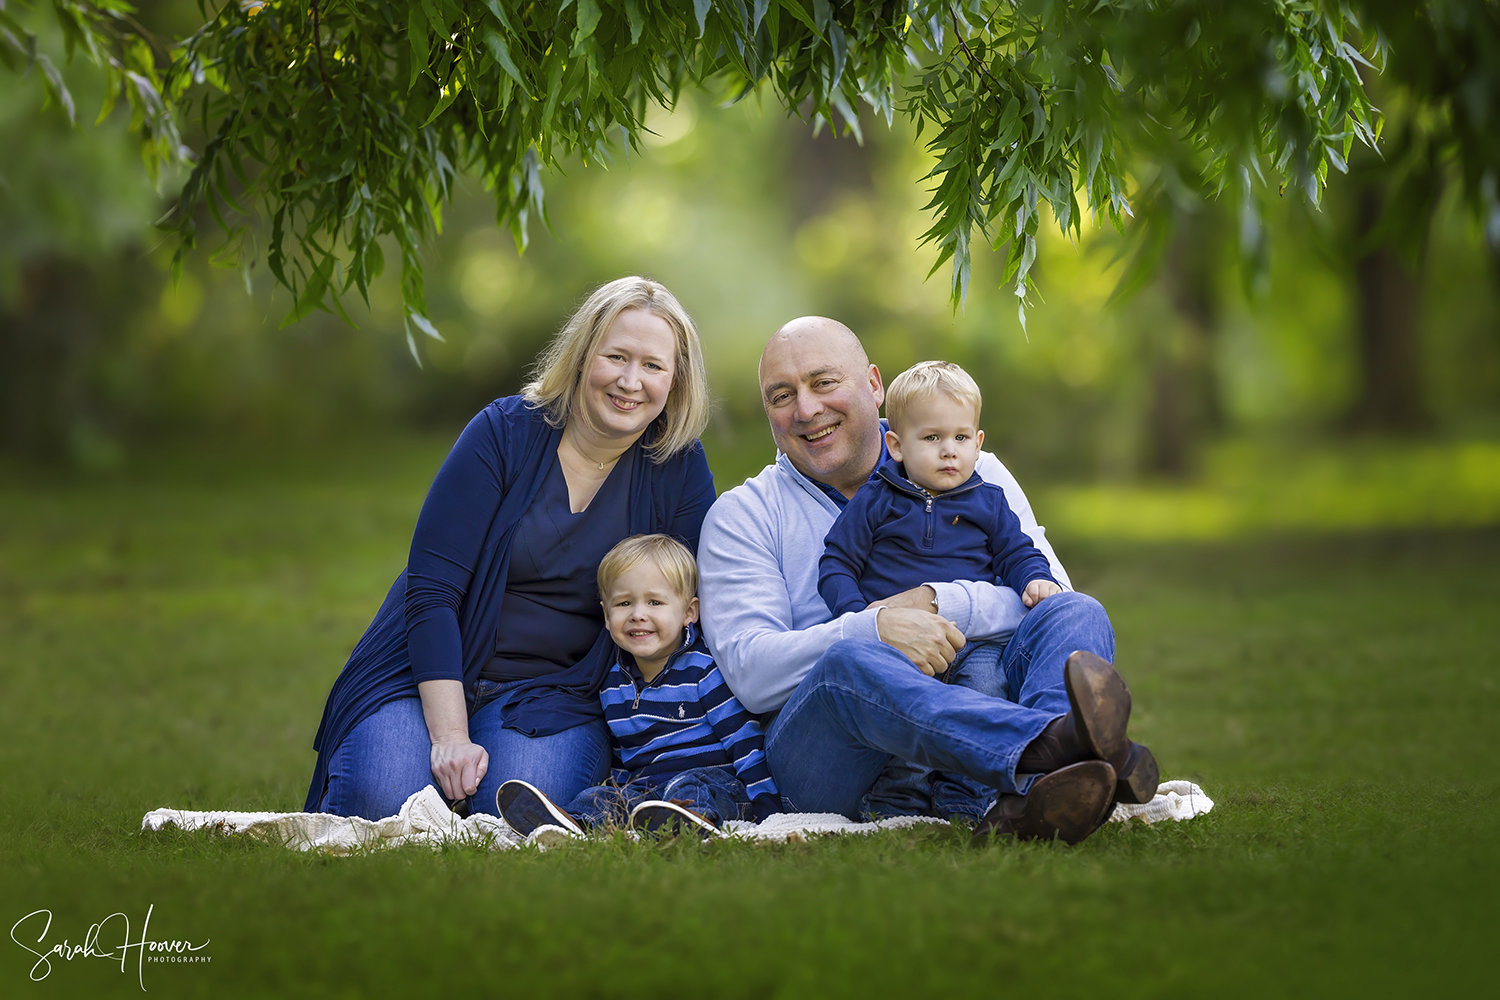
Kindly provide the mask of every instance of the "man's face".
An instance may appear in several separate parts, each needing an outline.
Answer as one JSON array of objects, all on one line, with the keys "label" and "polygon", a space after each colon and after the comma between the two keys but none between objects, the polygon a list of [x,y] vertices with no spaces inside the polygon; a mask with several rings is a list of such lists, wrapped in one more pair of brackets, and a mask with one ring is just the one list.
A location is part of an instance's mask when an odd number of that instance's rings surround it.
[{"label": "man's face", "polygon": [[880,453],[879,409],[884,395],[878,369],[867,362],[851,332],[830,320],[794,320],[774,336],[762,356],[760,375],[762,398],[776,445],[802,474],[852,495],[873,470]]}]

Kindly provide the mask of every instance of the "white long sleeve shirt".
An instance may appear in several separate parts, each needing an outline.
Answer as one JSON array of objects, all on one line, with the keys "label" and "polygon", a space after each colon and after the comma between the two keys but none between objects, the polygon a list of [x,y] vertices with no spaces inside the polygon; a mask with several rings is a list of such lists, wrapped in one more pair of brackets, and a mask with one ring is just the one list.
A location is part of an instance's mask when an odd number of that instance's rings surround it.
[{"label": "white long sleeve shirt", "polygon": [[[718,498],[705,519],[698,551],[703,629],[714,658],[735,696],[753,713],[778,711],[828,647],[845,637],[878,641],[877,608],[870,608],[833,618],[817,587],[824,537],[842,509],[821,488],[798,472],[784,454],[754,477]],[[1012,588],[980,581],[931,581],[941,615],[954,622],[966,639],[995,638],[1013,633],[1027,609]],[[1021,526],[1048,560],[1056,580],[1068,590],[1072,585],[1017,481],[994,455],[981,451],[976,469],[984,480],[1001,487]]]}]

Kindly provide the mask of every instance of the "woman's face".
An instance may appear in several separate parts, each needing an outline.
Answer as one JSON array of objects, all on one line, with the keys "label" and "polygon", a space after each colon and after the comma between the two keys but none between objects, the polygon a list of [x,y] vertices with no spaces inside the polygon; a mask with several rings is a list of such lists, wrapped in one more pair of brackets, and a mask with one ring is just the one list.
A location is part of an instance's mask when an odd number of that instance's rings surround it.
[{"label": "woman's face", "polygon": [[596,428],[610,437],[635,439],[663,412],[672,385],[675,367],[676,339],[670,326],[661,317],[643,309],[629,309],[620,313],[600,341],[592,357],[586,359],[582,371],[582,403]]}]

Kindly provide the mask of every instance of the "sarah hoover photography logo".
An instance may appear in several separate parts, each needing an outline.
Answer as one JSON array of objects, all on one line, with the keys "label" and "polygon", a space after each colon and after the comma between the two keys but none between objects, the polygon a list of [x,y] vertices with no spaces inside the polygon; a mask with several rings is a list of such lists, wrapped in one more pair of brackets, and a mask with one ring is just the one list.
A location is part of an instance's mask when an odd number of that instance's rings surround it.
[{"label": "sarah hoover photography logo", "polygon": [[67,938],[57,940],[53,932],[53,912],[49,909],[36,909],[17,920],[10,929],[11,941],[35,957],[28,977],[36,983],[47,979],[58,965],[81,959],[97,959],[119,964],[121,974],[127,973],[129,965],[136,965],[138,985],[145,992],[144,967],[148,964],[209,964],[213,958],[205,951],[211,940],[153,939],[148,934],[155,907],[152,903],[147,909],[137,937],[133,937],[130,917],[123,912],[116,912],[89,926],[81,941],[75,942]]}]

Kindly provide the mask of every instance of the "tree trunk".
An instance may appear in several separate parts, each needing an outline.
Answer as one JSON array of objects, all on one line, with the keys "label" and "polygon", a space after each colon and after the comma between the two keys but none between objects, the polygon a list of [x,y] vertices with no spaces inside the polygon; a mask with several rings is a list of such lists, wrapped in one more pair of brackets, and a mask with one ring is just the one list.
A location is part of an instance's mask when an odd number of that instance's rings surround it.
[{"label": "tree trunk", "polygon": [[121,253],[90,264],[52,255],[35,258],[22,265],[18,293],[13,302],[0,301],[0,449],[42,461],[105,467],[117,463],[121,453],[114,437],[116,419],[101,372],[106,346],[119,340],[128,316],[160,282],[136,256]]},{"label": "tree trunk", "polygon": [[1221,312],[1218,282],[1220,260],[1217,221],[1210,206],[1200,206],[1195,212],[1178,211],[1175,232],[1165,260],[1162,281],[1180,323],[1155,345],[1151,365],[1151,396],[1147,418],[1146,470],[1162,476],[1181,477],[1191,473],[1202,434],[1222,427],[1223,415],[1212,365],[1212,347]]},{"label": "tree trunk", "polygon": [[[1355,313],[1360,384],[1356,400],[1345,422],[1351,429],[1381,432],[1410,432],[1424,429],[1431,422],[1423,394],[1420,344],[1418,334],[1419,278],[1389,245],[1378,244],[1354,261]],[[1361,187],[1356,202],[1356,235],[1363,245],[1380,220],[1386,195],[1378,181]]]}]

